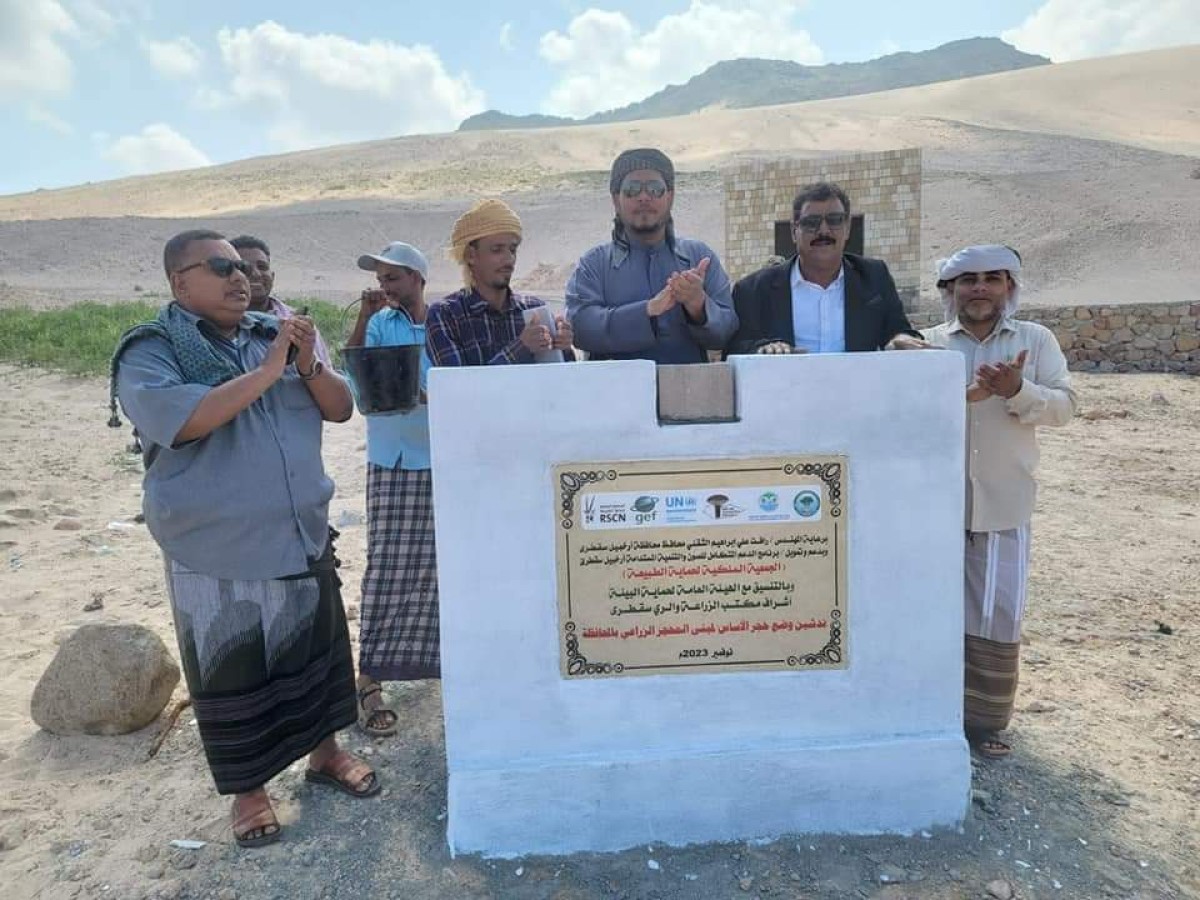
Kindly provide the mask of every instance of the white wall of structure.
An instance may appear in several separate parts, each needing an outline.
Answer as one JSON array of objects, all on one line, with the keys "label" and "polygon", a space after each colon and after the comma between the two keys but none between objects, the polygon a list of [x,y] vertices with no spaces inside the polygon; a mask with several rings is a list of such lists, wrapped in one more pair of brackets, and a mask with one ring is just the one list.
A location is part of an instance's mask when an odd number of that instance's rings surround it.
[{"label": "white wall of structure", "polygon": [[[961,733],[962,673],[963,410],[961,360],[946,352],[734,358],[739,421],[725,424],[658,425],[654,364],[640,361],[434,370],[430,389],[441,615],[443,693],[449,778],[449,842],[453,851],[499,856],[614,850],[646,843],[680,844],[815,832],[867,833],[904,832],[960,822],[969,805],[969,754]],[[799,671],[567,680],[560,676],[555,567],[555,499],[550,468],[559,462],[820,454],[849,456],[849,667],[842,671]]]}]

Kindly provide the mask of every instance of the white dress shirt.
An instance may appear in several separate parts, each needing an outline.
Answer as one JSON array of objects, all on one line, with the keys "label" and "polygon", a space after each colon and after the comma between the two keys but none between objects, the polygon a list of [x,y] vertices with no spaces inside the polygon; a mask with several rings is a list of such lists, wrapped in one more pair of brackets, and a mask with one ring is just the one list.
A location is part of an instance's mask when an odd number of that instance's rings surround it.
[{"label": "white dress shirt", "polygon": [[810,353],[845,352],[845,290],[844,267],[840,268],[837,277],[825,288],[804,279],[797,260],[793,265],[791,275],[791,289],[794,335],[794,347]]}]

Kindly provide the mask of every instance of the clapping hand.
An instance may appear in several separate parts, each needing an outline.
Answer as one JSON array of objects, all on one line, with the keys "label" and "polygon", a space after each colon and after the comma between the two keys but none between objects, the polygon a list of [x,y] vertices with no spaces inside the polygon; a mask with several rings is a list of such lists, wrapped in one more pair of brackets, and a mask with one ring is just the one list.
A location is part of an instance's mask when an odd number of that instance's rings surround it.
[{"label": "clapping hand", "polygon": [[553,349],[564,350],[568,350],[572,347],[573,341],[573,329],[569,321],[563,315],[555,316],[556,332],[553,338],[552,345]]},{"label": "clapping hand", "polygon": [[672,273],[668,280],[668,287],[671,291],[676,303],[682,305],[689,318],[702,325],[707,318],[705,306],[707,298],[704,288],[705,277],[710,263],[710,258],[705,257],[693,268],[679,272]]},{"label": "clapping hand", "polygon": [[981,365],[977,370],[974,382],[968,387],[967,398],[969,402],[977,402],[989,396],[998,396],[1005,399],[1011,399],[1020,391],[1023,383],[1023,370],[1027,357],[1027,350],[1021,350],[1013,361]]}]

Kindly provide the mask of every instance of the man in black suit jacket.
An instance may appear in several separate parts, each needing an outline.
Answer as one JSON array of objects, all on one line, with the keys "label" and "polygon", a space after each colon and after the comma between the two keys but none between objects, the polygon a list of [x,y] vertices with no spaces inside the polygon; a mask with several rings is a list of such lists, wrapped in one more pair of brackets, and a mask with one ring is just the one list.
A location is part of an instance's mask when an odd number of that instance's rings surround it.
[{"label": "man in black suit jacket", "polygon": [[741,279],[734,288],[733,298],[740,325],[727,347],[725,355],[754,353],[843,352],[922,348],[928,346],[907,320],[892,277],[883,261],[843,252],[850,232],[850,202],[844,191],[834,183],[820,182],[802,188],[793,202],[793,232],[798,254],[782,264],[767,267]]}]

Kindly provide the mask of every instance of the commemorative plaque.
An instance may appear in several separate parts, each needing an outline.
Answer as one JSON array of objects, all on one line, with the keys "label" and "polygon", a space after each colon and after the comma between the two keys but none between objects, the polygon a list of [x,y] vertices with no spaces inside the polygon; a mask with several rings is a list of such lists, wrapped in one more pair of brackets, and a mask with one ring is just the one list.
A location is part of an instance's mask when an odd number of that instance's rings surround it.
[{"label": "commemorative plaque", "polygon": [[844,669],[848,663],[847,605],[848,465],[845,456],[821,456],[740,459],[595,462],[558,465],[554,468],[557,572],[561,674],[567,678],[769,670]]}]

